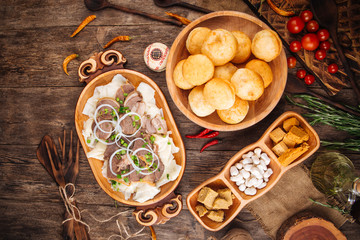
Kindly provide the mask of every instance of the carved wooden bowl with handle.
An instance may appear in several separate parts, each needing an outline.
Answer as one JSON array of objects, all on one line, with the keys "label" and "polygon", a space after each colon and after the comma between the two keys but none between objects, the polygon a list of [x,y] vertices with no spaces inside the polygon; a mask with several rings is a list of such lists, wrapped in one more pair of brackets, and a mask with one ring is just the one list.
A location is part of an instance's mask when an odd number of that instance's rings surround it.
[{"label": "carved wooden bowl with handle", "polygon": [[[195,123],[205,128],[221,131],[235,131],[247,128],[255,124],[263,119],[275,108],[281,97],[285,88],[287,77],[287,62],[284,49],[282,49],[280,55],[272,61],[268,63],[272,69],[273,75],[273,81],[265,90],[262,96],[255,101],[249,101],[249,111],[242,122],[235,124],[228,124],[222,121],[218,116],[216,111],[210,115],[205,117],[199,117],[191,110],[188,98],[190,90],[183,90],[177,87],[174,82],[173,75],[174,69],[178,62],[188,57],[189,53],[186,48],[186,41],[188,36],[193,29],[197,27],[206,27],[212,30],[220,28],[230,31],[238,30],[243,32],[253,39],[254,35],[258,32],[265,29],[270,29],[267,25],[257,18],[244,13],[232,11],[220,11],[205,15],[192,22],[181,31],[173,43],[170,51],[166,68],[166,79],[169,92],[175,104],[185,116]],[[239,68],[244,67],[246,63],[241,64],[234,64]],[[252,54],[249,60],[255,58]]]},{"label": "carved wooden bowl with handle", "polygon": [[137,207],[134,214],[139,223],[146,226],[150,226],[155,224],[164,223],[171,218],[177,216],[180,212],[182,208],[182,204],[181,195],[175,195],[174,190],[178,185],[184,173],[186,158],[184,144],[166,100],[162,92],[155,82],[148,77],[138,72],[132,70],[124,69],[123,66],[126,60],[121,53],[115,50],[110,50],[96,54],[81,64],[78,71],[80,77],[80,81],[87,83],[78,100],[75,112],[75,122],[77,133],[86,155],[91,150],[87,145],[82,134],[84,123],[89,117],[81,113],[87,101],[94,93],[94,89],[98,86],[105,85],[111,82],[113,77],[117,74],[121,74],[136,87],[142,82],[146,83],[152,87],[155,91],[155,98],[157,106],[163,109],[163,113],[168,127],[168,130],[172,132],[172,137],[175,145],[181,150],[173,155],[177,164],[181,166],[181,170],[177,179],[162,186],[161,191],[154,198],[143,203],[139,203],[131,198],[126,200],[121,192],[113,191],[109,182],[102,174],[103,161],[92,158],[88,158],[88,162],[97,181],[101,188],[112,198],[122,203]]},{"label": "carved wooden bowl with handle", "polygon": [[[190,193],[187,197],[187,205],[190,211],[201,224],[207,229],[213,231],[217,231],[221,229],[231,222],[241,210],[250,202],[255,200],[270,190],[279,180],[284,173],[293,167],[301,163],[314,153],[315,153],[320,146],[320,139],[315,131],[303,117],[296,113],[291,111],[283,113],[277,120],[275,120],[258,141],[243,148],[231,158],[220,173],[204,182],[194,189]],[[256,194],[252,196],[247,195],[240,191],[236,183],[230,180],[230,168],[235,164],[241,160],[243,154],[253,150],[258,147],[259,147],[268,155],[271,160],[268,167],[270,167],[273,171],[266,186],[262,189],[258,190]],[[306,131],[309,136],[308,145],[310,146],[309,149],[288,166],[284,166],[279,162],[277,157],[273,151],[272,152],[273,143],[269,136],[270,132],[282,125],[283,121],[294,116],[299,122],[301,127]],[[201,188],[205,187],[206,185],[214,190],[225,188],[229,188],[235,197],[232,204],[228,210],[225,210],[225,218],[223,222],[219,223],[211,220],[205,216],[200,217],[196,211],[195,208],[198,203],[197,200],[198,194]]]}]

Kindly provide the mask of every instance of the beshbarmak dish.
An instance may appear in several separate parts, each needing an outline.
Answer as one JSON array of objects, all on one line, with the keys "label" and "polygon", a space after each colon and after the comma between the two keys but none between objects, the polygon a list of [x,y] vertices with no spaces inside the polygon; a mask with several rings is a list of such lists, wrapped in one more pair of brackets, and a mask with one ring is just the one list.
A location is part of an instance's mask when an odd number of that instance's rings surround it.
[{"label": "beshbarmak dish", "polygon": [[160,191],[160,187],[169,182],[176,180],[180,173],[182,167],[177,165],[173,155],[180,150],[174,144],[164,119],[162,109],[157,107],[154,95],[155,91],[151,86],[142,82],[136,88],[125,78],[120,73],[113,77],[111,82],[105,85],[96,87],[92,96],[87,101],[81,113],[89,117],[84,123],[82,134],[87,145],[91,150],[87,153],[87,157],[103,161],[102,174],[108,181],[114,191],[122,192],[126,201],[132,196],[132,200],[142,203],[154,198]]}]

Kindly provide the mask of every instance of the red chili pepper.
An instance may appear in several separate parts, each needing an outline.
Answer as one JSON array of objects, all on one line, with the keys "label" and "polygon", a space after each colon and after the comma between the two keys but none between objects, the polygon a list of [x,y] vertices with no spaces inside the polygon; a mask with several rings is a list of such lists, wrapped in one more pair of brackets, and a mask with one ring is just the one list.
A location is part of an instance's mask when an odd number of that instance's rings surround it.
[{"label": "red chili pepper", "polygon": [[194,135],[186,135],[187,138],[197,138],[205,135],[214,130],[208,129],[204,129],[203,131],[198,134]]},{"label": "red chili pepper", "polygon": [[211,138],[215,137],[219,135],[219,132],[217,131],[215,131],[209,134],[200,136],[196,135],[195,136],[193,135],[186,135],[187,138],[201,138],[199,139],[206,138]]},{"label": "red chili pepper", "polygon": [[200,153],[204,151],[205,149],[209,147],[220,143],[220,140],[218,139],[213,139],[215,140],[211,140],[211,141],[207,143],[201,148]]}]

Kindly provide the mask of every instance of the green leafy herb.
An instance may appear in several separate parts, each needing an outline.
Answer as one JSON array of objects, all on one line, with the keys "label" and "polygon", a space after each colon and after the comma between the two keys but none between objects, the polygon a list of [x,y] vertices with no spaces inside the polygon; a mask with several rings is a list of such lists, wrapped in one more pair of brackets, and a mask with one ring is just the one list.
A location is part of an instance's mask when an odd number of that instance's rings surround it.
[{"label": "green leafy herb", "polygon": [[135,122],[136,121],[140,120],[139,116],[135,115],[134,118]]},{"label": "green leafy herb", "polygon": [[152,135],[151,137],[150,135],[150,140],[152,144],[154,143],[155,139],[156,138]]},{"label": "green leafy herb", "polygon": [[115,180],[110,180],[112,186],[115,187],[117,183]]},{"label": "green leafy herb", "polygon": [[125,103],[121,100],[118,102],[121,104]]},{"label": "green leafy herb", "polygon": [[127,183],[129,182],[129,180],[126,176],[123,180]]},{"label": "green leafy herb", "polygon": [[169,174],[166,175],[168,180],[169,180]]},{"label": "green leafy herb", "polygon": [[118,102],[121,100],[117,97],[116,100]]},{"label": "green leafy herb", "polygon": [[117,174],[117,178],[121,179],[122,178],[121,174]]},{"label": "green leafy herb", "polygon": [[161,129],[161,127],[159,127],[158,130],[159,132]]},{"label": "green leafy herb", "polygon": [[88,138],[87,143],[89,143],[90,145],[91,141],[90,138],[89,140]]},{"label": "green leafy herb", "polygon": [[171,142],[167,142],[168,145],[171,145]]},{"label": "green leafy herb", "polygon": [[106,107],[104,110],[105,115],[106,114],[108,113],[108,109]]},{"label": "green leafy herb", "polygon": [[128,93],[125,93],[123,94],[125,98],[126,97],[128,96]]}]

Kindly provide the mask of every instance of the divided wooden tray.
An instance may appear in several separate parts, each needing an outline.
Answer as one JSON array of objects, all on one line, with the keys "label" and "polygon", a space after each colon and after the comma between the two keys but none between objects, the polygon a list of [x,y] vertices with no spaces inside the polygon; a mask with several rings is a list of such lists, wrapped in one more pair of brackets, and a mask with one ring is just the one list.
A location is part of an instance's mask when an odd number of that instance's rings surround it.
[{"label": "divided wooden tray", "polygon": [[[187,197],[187,205],[190,211],[201,224],[207,229],[211,231],[217,231],[221,229],[231,222],[236,216],[248,203],[257,199],[270,190],[279,180],[284,173],[293,167],[301,163],[314,153],[315,153],[320,146],[320,139],[315,131],[303,117],[296,113],[290,111],[284,113],[276,120],[275,120],[258,141],[243,148],[231,158],[220,173],[204,182],[194,189]],[[256,148],[259,147],[268,155],[271,160],[269,166],[273,171],[265,188],[258,190],[254,196],[249,196],[240,191],[235,182],[230,181],[230,167],[241,160],[242,155]],[[293,117],[298,119],[302,128],[309,134],[309,139],[307,142],[311,148],[288,166],[281,165],[277,157],[271,149],[273,145],[272,141],[269,136],[270,132],[282,124],[283,120]],[[206,216],[200,218],[194,207],[198,204],[197,197],[199,192],[205,185],[215,190],[225,188],[229,188],[235,197],[233,204],[228,210],[225,210],[225,220],[221,223],[215,222],[206,217]]]}]

